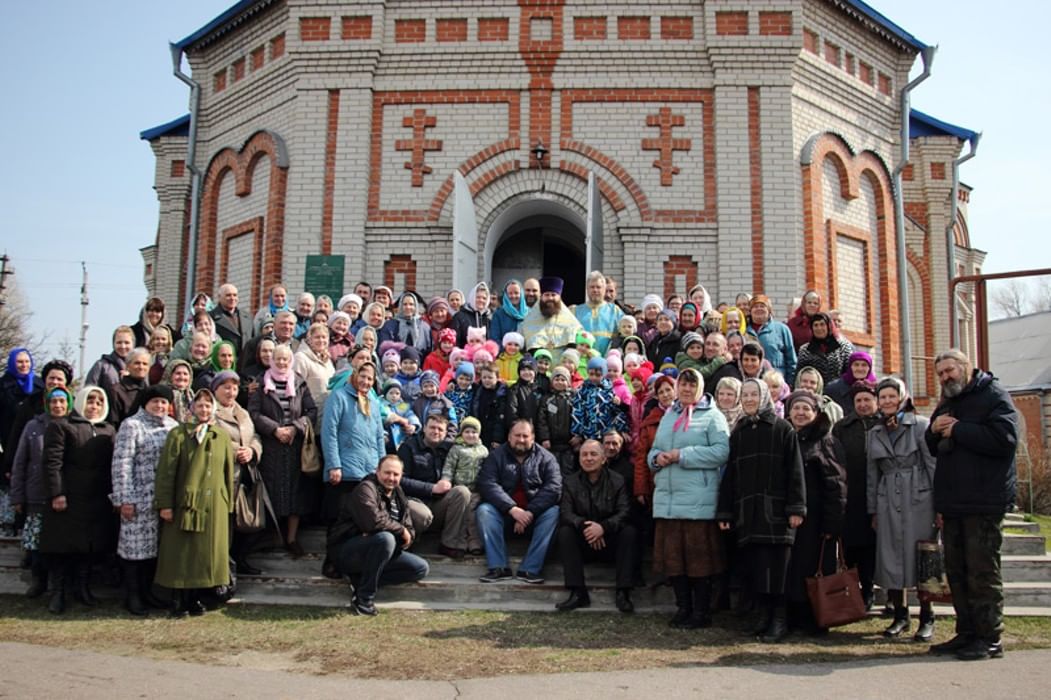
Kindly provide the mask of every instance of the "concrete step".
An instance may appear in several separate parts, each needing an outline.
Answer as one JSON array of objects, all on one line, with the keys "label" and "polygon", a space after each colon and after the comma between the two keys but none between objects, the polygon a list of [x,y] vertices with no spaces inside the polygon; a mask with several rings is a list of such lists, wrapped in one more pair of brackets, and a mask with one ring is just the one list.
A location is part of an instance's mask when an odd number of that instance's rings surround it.
[{"label": "concrete step", "polygon": [[1002,574],[1004,581],[1015,582],[1051,582],[1051,556],[1045,555],[1002,555],[1001,560]]},{"label": "concrete step", "polygon": [[1006,532],[1021,532],[1027,534],[1036,534],[1040,532],[1040,526],[1038,523],[1021,520],[1005,520],[1003,524]]},{"label": "concrete step", "polygon": [[1026,534],[1018,534],[1004,533],[1004,539],[1003,546],[1001,550],[1001,555],[1021,555],[1040,556],[1046,554],[1046,541],[1044,537],[1040,535]]}]

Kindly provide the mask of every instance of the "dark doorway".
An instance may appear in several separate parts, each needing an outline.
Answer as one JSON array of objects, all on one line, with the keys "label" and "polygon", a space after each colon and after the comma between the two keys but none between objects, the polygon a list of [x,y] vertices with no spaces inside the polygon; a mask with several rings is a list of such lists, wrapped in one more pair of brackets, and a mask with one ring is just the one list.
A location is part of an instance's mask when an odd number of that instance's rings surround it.
[{"label": "dark doorway", "polygon": [[549,215],[526,216],[511,226],[503,237],[492,258],[492,281],[495,289],[501,289],[508,279],[524,280],[531,277],[556,276],[564,279],[563,300],[566,304],[582,303],[585,298],[585,262],[584,237],[579,228],[563,218]]},{"label": "dark doorway", "polygon": [[553,276],[562,278],[565,282],[562,297],[564,304],[573,304],[582,303],[585,299],[585,288],[584,259],[577,251],[559,241],[549,239],[544,241],[543,258],[543,276]]}]

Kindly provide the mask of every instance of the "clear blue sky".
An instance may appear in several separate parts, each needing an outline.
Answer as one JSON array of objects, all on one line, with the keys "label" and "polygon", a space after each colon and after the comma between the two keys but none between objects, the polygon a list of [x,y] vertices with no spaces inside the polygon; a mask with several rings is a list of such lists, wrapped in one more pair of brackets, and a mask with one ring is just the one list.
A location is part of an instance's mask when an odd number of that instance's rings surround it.
[{"label": "clear blue sky", "polygon": [[[108,350],[110,331],[121,322],[134,322],[145,295],[139,249],[153,242],[157,225],[157,202],[152,188],[154,160],[148,145],[138,139],[138,132],[187,112],[187,89],[171,75],[168,42],[190,34],[232,4],[232,0],[182,0],[176,3],[117,0],[102,3],[43,0],[36,2],[5,2],[0,9],[0,72],[5,108],[0,114],[0,138],[6,166],[0,172],[0,248],[13,257],[19,287],[32,304],[34,331],[50,330],[53,342],[65,336],[75,342],[79,332],[79,260],[87,260],[91,281],[88,362]],[[874,7],[925,42],[940,46],[932,77],[914,93],[914,107],[944,120],[984,133],[977,157],[963,167],[962,180],[973,187],[970,227],[973,245],[989,252],[986,271],[1051,266],[1046,246],[1037,245],[1038,232],[1051,230],[1044,167],[1051,159],[1045,116],[1051,112],[1047,85],[1046,28],[1051,22],[1051,3],[1015,0],[1004,13],[1003,6],[975,0],[869,0]]]}]

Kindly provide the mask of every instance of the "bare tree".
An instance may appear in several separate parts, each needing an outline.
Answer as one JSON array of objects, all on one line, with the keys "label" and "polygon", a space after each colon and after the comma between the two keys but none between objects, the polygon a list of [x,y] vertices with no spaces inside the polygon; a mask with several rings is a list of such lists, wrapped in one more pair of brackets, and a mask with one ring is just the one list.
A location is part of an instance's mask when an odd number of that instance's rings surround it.
[{"label": "bare tree", "polygon": [[998,286],[992,294],[992,303],[1002,316],[1011,317],[1017,317],[1023,315],[1029,311],[1028,292],[1026,284],[1018,279],[1012,279]]},{"label": "bare tree", "polygon": [[1036,278],[1034,282],[1034,292],[1032,306],[1033,312],[1040,312],[1051,311],[1051,277],[1045,276]]},{"label": "bare tree", "polygon": [[30,329],[30,321],[33,315],[31,310],[14,281],[8,279],[0,307],[0,360],[5,360],[11,350],[17,347],[26,347],[34,357],[38,357],[48,339],[47,334],[40,336],[35,336]]}]

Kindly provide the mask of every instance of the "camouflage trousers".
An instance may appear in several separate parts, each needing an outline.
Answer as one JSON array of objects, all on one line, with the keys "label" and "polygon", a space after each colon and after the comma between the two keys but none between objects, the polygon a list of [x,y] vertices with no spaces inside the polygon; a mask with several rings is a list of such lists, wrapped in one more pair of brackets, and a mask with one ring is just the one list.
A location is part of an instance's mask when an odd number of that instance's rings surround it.
[{"label": "camouflage trousers", "polygon": [[990,641],[998,641],[1003,630],[1003,586],[1001,570],[1002,516],[975,515],[943,518],[943,540],[946,570],[957,618],[956,629],[957,634],[976,637]]}]

